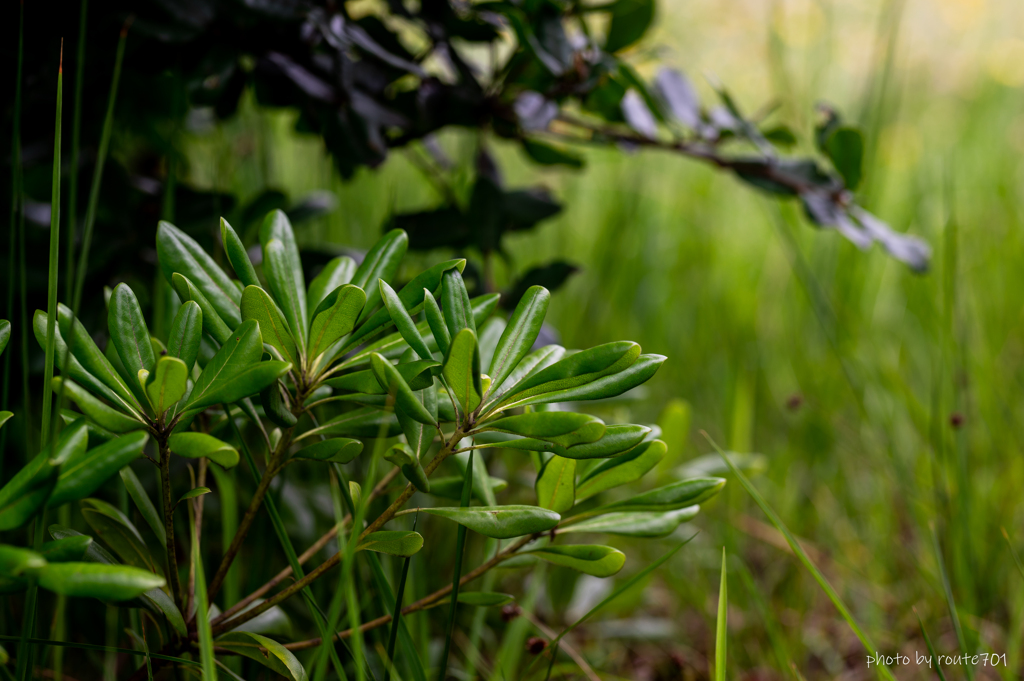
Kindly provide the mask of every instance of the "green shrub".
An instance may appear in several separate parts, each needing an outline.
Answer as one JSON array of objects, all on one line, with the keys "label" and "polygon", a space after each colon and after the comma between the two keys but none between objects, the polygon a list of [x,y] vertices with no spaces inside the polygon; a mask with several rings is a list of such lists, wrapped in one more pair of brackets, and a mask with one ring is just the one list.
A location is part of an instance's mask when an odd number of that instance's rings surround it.
[{"label": "green shrub", "polygon": [[[609,545],[574,543],[573,534],[667,537],[725,484],[720,478],[696,478],[626,497],[608,493],[650,472],[667,449],[650,427],[612,424],[563,406],[617,396],[649,380],[665,359],[624,340],[574,352],[553,344],[534,349],[548,305],[549,292],[538,285],[527,290],[507,321],[493,316],[497,294],[470,298],[462,281],[463,259],[442,261],[393,288],[409,239],[400,229],[387,233],[359,264],[345,256],[331,260],[307,286],[291,226],[283,212],[273,211],[261,224],[262,278],[227,221],[220,223],[224,252],[234,276],[222,269],[193,239],[168,223],[161,223],[156,241],[161,271],[182,300],[166,338],[152,338],[135,295],[125,283],[113,290],[107,303],[110,342],[103,352],[69,309],[59,305],[55,321],[37,311],[33,326],[40,345],[52,339],[60,375],[53,378],[53,392],[78,407],[59,411],[63,427],[58,437],[0,490],[0,530],[13,530],[36,520],[35,547],[0,546],[0,578],[6,592],[44,590],[152,611],[165,644],[154,666],[191,652],[210,676],[228,652],[247,656],[290,678],[305,678],[304,665],[332,663],[340,679],[397,661],[403,678],[420,678],[433,665],[444,679],[457,605],[483,607],[509,603],[508,595],[461,589],[499,565],[541,561],[606,578],[622,569],[626,555]],[[338,551],[307,574],[272,496],[272,480],[293,464],[332,481],[337,519],[323,543],[338,535]],[[214,605],[242,552],[244,540],[265,507],[289,567],[282,577],[217,611]],[[408,614],[445,603],[449,611],[442,658],[427,660],[389,614],[364,622],[363,631],[390,625],[389,649],[379,656],[350,633],[363,622],[367,606]],[[217,556],[202,546],[207,475],[214,477],[223,507],[238,495],[225,472],[243,459],[258,482],[233,537]],[[536,505],[498,504],[494,491],[507,484],[488,475],[487,459],[496,448],[519,451],[536,465]],[[425,548],[431,571],[453,572],[452,584],[401,609],[410,557]],[[278,604],[301,592],[316,630],[312,640],[284,640],[275,624],[285,618]],[[49,524],[49,542],[42,535],[47,509],[74,502],[94,536]],[[442,553],[451,538],[418,534],[397,517],[424,513],[449,521],[456,552]],[[159,468],[160,496],[154,501],[129,464],[143,457]],[[309,587],[340,563],[342,577],[330,603],[319,603]],[[468,531],[487,537],[485,561],[476,567],[464,562]],[[137,515],[93,497],[122,484]],[[292,651],[315,650],[340,628],[349,643],[301,661]],[[405,558],[398,585],[388,581],[376,554]],[[451,457],[462,475],[441,477],[432,475]],[[372,585],[356,584],[363,561],[375,578]]]}]

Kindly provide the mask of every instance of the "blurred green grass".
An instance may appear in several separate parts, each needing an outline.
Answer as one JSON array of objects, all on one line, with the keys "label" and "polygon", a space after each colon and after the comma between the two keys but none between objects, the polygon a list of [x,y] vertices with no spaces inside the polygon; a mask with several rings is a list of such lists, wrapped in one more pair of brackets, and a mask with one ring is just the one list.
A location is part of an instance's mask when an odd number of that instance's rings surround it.
[{"label": "blurred green grass", "polygon": [[[808,149],[814,101],[826,99],[865,128],[871,153],[863,193],[866,206],[898,228],[926,238],[935,250],[931,272],[917,276],[876,249],[862,254],[835,233],[812,229],[793,204],[776,204],[712,170],[667,154],[588,151],[583,172],[539,172],[511,148],[496,144],[510,185],[544,182],[565,202],[566,211],[537,230],[509,239],[509,261],[518,273],[555,255],[583,267],[553,299],[549,316],[569,347],[629,338],[670,358],[641,399],[620,408],[653,423],[669,400],[683,398],[693,406],[692,424],[735,450],[765,453],[768,467],[752,480],[793,531],[804,538],[826,574],[885,653],[927,651],[911,607],[920,612],[940,654],[959,653],[928,528],[937,529],[970,652],[1008,653],[1009,668],[977,668],[978,678],[1020,678],[1023,586],[999,530],[1005,526],[1014,545],[1023,546],[1024,420],[1024,275],[1020,215],[1024,142],[1024,4],[993,0],[916,0],[862,3],[801,2],[702,2],[670,3],[652,40],[661,57],[695,77],[712,70],[751,112],[770,100],[781,106],[773,118],[794,126]],[[780,661],[786,655],[806,678],[869,678],[863,652],[830,604],[735,483],[694,522],[701,533],[645,590],[633,589],[604,615],[671,623],[672,636],[587,648],[591,663],[631,678],[703,678],[712,653],[719,546],[741,559],[757,593],[736,586],[730,597],[730,675],[754,678],[794,678]],[[189,180],[200,186],[255,194],[268,185],[296,195],[325,187],[338,193],[340,210],[307,226],[303,240],[366,247],[376,239],[389,213],[432,206],[439,197],[399,152],[383,167],[342,183],[316,139],[296,135],[288,113],[258,112],[253,108],[222,129],[188,135]],[[476,140],[452,133],[441,140],[449,155],[466,165]],[[709,450],[693,433],[674,453],[682,463]],[[629,574],[660,549],[629,546]],[[926,678],[935,672],[914,665],[896,670],[898,678]],[[682,667],[677,676],[663,664],[670,652]],[[963,667],[946,669],[948,678],[963,678]]]}]

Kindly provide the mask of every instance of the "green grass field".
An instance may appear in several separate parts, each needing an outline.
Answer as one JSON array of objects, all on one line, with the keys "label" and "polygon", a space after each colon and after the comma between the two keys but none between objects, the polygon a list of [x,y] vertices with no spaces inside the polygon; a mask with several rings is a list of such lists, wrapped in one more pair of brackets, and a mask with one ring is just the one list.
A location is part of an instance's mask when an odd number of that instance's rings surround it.
[{"label": "green grass field", "polygon": [[[797,129],[807,150],[815,100],[827,99],[865,128],[869,145],[863,203],[895,227],[926,238],[934,250],[930,272],[917,276],[876,249],[862,254],[836,233],[815,231],[794,205],[767,200],[720,173],[662,153],[589,152],[583,172],[537,172],[510,148],[501,150],[510,185],[544,182],[567,204],[562,215],[511,241],[509,261],[517,273],[553,255],[577,263],[582,271],[553,297],[551,317],[568,348],[631,337],[669,360],[643,396],[607,408],[652,423],[669,413],[665,437],[677,467],[714,450],[698,432],[703,429],[733,452],[764,454],[753,482],[803,544],[884,655],[908,654],[912,664],[892,669],[898,679],[934,678],[936,671],[912,661],[928,653],[915,610],[940,655],[1004,653],[1007,666],[945,667],[945,678],[1021,678],[1024,583],[1000,528],[1024,551],[1024,461],[1024,276],[1020,216],[1024,138],[1024,45],[1016,2],[899,1],[880,3],[680,3],[671,8],[652,41],[695,77],[713,70],[751,112],[772,99],[781,107],[772,117]],[[729,678],[873,678],[863,647],[752,500],[730,476],[730,486],[682,534],[699,536],[650,580],[617,600],[588,631],[581,650],[594,668],[637,679],[706,677],[713,654],[721,546],[729,552]],[[401,155],[343,184],[315,140],[294,135],[288,115],[249,113],[216,134],[194,135],[190,144],[190,179],[200,185],[238,189],[278,185],[293,194],[331,188],[340,198],[339,210],[306,228],[302,238],[366,247],[376,239],[389,212],[433,206],[435,191]],[[558,598],[537,606],[552,626],[564,623],[572,585],[581,600],[594,588],[580,580],[558,586]],[[625,580],[666,546],[637,543],[619,580]],[[466,162],[476,141],[453,134],[441,140],[453,158]],[[942,581],[946,571],[966,650],[962,652]],[[680,432],[679,402],[692,409],[689,429]]]}]

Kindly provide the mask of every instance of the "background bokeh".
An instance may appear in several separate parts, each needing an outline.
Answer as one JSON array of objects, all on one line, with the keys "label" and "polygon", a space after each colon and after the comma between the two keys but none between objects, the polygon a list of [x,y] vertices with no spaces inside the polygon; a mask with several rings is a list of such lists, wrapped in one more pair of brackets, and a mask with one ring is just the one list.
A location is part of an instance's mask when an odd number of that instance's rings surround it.
[{"label": "background bokeh", "polygon": [[[610,417],[662,423],[673,463],[657,473],[666,477],[712,450],[700,429],[736,453],[760,453],[752,480],[805,546],[885,654],[926,652],[918,615],[941,654],[959,654],[933,537],[937,540],[969,650],[1005,654],[1009,665],[975,669],[978,678],[1021,678],[1024,587],[1001,529],[1018,550],[1024,547],[1024,399],[1024,240],[1020,232],[1024,141],[1024,4],[1010,0],[692,0],[662,2],[656,28],[632,57],[645,76],[664,63],[687,72],[706,101],[714,99],[707,77],[724,82],[746,112],[777,106],[770,118],[797,130],[800,150],[811,153],[816,102],[827,101],[864,129],[868,147],[861,203],[898,229],[926,238],[934,252],[931,270],[919,276],[875,249],[864,254],[833,232],[811,227],[797,206],[762,197],[716,170],[665,153],[618,150],[587,151],[582,171],[539,170],[515,147],[494,141],[509,186],[543,183],[564,201],[564,211],[532,232],[508,238],[509,260],[496,264],[499,286],[552,256],[574,262],[580,269],[553,298],[549,320],[568,348],[630,338],[670,359],[641,395],[609,407]],[[733,481],[681,535],[700,533],[665,569],[618,600],[584,635],[583,653],[609,679],[706,678],[713,649],[720,548],[730,554],[729,675],[749,679],[872,678],[859,642],[740,486]],[[181,181],[199,190],[251,199],[271,187],[297,198],[322,189],[337,194],[338,209],[304,223],[299,243],[312,248],[328,243],[365,249],[378,238],[392,213],[433,208],[442,198],[403,153],[394,153],[383,166],[342,181],[318,138],[294,132],[295,113],[258,109],[247,94],[236,117],[221,124],[197,111],[181,135]],[[611,587],[595,579],[548,582],[536,610],[553,625],[570,621]],[[470,133],[447,132],[439,144],[458,167],[470,168],[476,144]],[[622,579],[661,553],[665,546],[636,543]],[[898,678],[928,678],[935,670],[914,665],[894,670]],[[369,1],[348,3],[353,14],[376,11]],[[132,146],[114,130],[113,156]],[[952,667],[946,678],[965,678],[964,667]]]}]

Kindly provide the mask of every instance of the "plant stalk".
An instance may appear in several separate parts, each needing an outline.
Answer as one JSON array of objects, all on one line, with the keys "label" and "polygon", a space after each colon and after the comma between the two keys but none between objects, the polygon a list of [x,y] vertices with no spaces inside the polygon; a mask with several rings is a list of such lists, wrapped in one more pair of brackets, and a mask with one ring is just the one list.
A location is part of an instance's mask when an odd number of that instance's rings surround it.
[{"label": "plant stalk", "polygon": [[161,485],[163,500],[163,510],[166,541],[167,570],[174,601],[178,608],[182,607],[182,598],[180,578],[178,574],[173,520],[174,506],[170,474],[170,461],[171,453],[165,436],[159,439]]},{"label": "plant stalk", "polygon": [[61,145],[62,101],[62,45],[61,47],[61,60],[58,73],[53,158],[48,274],[47,311],[48,315],[45,354],[41,436],[40,447],[45,447],[51,437],[52,395],[52,380],[54,372],[55,344],[60,232],[59,233],[60,215]]}]

